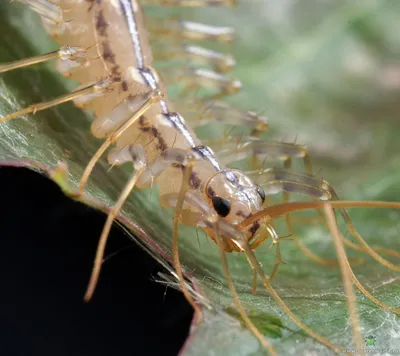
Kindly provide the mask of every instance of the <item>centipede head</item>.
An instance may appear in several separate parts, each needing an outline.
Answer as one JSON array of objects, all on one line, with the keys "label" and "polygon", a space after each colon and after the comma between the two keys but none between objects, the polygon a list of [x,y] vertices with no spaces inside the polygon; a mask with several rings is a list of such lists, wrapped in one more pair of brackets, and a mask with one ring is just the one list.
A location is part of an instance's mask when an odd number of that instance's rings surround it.
[{"label": "centipede head", "polygon": [[[210,178],[205,186],[204,193],[210,205],[216,212],[220,218],[225,220],[233,225],[237,225],[250,216],[261,210],[265,199],[265,193],[261,187],[253,182],[247,175],[240,171],[228,169],[219,172]],[[268,230],[257,221],[246,228],[245,232],[247,235],[250,246],[254,249],[261,244],[268,236]],[[240,248],[230,241],[226,241],[226,251],[241,251]],[[213,238],[212,230],[206,232]]]}]

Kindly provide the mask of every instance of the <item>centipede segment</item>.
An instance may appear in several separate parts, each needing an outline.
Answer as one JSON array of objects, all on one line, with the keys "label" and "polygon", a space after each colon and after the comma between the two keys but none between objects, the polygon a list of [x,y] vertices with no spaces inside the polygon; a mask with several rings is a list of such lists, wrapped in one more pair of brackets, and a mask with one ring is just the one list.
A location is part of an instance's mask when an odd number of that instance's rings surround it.
[{"label": "centipede segment", "polygon": [[[258,277],[268,293],[297,326],[315,339],[335,352],[345,352],[342,348],[309,328],[294,315],[272,286],[272,282],[282,261],[279,244],[282,239],[274,228],[274,220],[285,215],[289,231],[302,251],[315,261],[326,264],[339,263],[352,317],[355,345],[360,346],[359,323],[352,284],[376,304],[397,314],[399,310],[380,302],[363,287],[354,274],[344,250],[344,245],[367,253],[380,263],[397,272],[400,267],[383,258],[379,253],[400,257],[395,251],[372,249],[356,230],[345,208],[353,207],[374,207],[399,208],[399,203],[341,202],[327,181],[314,177],[307,147],[291,143],[265,141],[259,136],[268,129],[268,121],[264,116],[251,112],[243,112],[220,100],[241,90],[241,83],[228,74],[236,62],[232,56],[203,47],[202,41],[230,43],[234,37],[232,28],[188,22],[181,19],[154,19],[145,17],[137,0],[93,1],[58,0],[18,0],[40,14],[45,29],[62,47],[57,51],[7,64],[0,65],[0,73],[55,59],[57,70],[63,75],[80,82],[81,86],[72,92],[49,102],[35,104],[0,118],[1,123],[72,100],[78,106],[93,111],[95,118],[91,126],[92,135],[105,141],[88,164],[82,176],[78,195],[84,194],[86,185],[97,161],[108,151],[108,161],[113,167],[131,163],[134,170],[114,207],[110,211],[101,236],[85,300],[89,300],[93,295],[100,273],[106,241],[113,221],[134,188],[143,189],[158,185],[160,205],[174,210],[172,245],[174,261],[181,289],[196,312],[197,320],[201,321],[201,304],[193,298],[184,281],[178,246],[178,232],[180,224],[200,227],[217,244],[224,273],[235,304],[244,322],[270,354],[276,354],[275,350],[249,318],[236,292],[225,254],[234,251],[244,253],[254,274],[252,292],[256,293]],[[308,209],[317,209],[332,234],[338,253],[338,261],[325,260],[315,255],[301,244],[294,231],[290,213]],[[251,132],[244,136],[226,135],[222,142],[201,142],[192,128],[215,123],[246,127]],[[270,276],[265,272],[253,251],[268,238],[276,245],[276,264]],[[144,5],[182,6],[191,7],[235,5],[233,0],[145,0]],[[333,207],[338,210],[348,229],[357,240],[358,245],[343,237],[337,228]],[[176,84],[177,78],[182,86],[180,100],[170,101],[166,89],[171,84]],[[156,61],[169,61],[175,64],[173,70],[161,70],[160,74],[153,68],[153,58],[150,44],[153,48]],[[246,172],[231,167],[235,161],[250,159],[254,168]],[[309,197],[315,201],[293,203],[289,202],[291,193],[298,193]],[[270,195],[284,193],[284,203],[268,206]],[[292,160],[296,158],[302,160],[305,173],[292,171]],[[267,168],[271,161],[283,161],[282,168]]]}]

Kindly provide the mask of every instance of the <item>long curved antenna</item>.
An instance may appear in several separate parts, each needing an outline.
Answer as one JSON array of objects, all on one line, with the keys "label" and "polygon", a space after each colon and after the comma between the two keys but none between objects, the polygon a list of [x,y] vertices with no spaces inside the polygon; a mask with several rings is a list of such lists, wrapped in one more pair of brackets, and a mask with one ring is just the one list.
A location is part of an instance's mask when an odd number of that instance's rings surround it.
[{"label": "long curved antenna", "polygon": [[358,207],[371,208],[377,208],[400,209],[400,202],[376,201],[342,201],[338,200],[336,201],[324,201],[302,202],[292,202],[277,204],[273,206],[267,207],[242,221],[237,227],[240,230],[255,222],[264,220],[268,222],[274,219],[287,214],[299,211],[310,210],[317,208],[322,208],[328,204],[334,208],[354,208]]},{"label": "long curved antenna", "polygon": [[[297,202],[285,203],[266,208],[250,217],[237,226],[240,228],[244,228],[255,221],[266,220],[267,222],[282,215],[297,211],[313,209],[317,206],[322,207],[329,204],[330,206],[340,208],[350,208],[361,207],[374,208],[372,207],[385,208],[400,209],[400,203],[396,202],[368,201],[364,202],[356,201],[335,201],[323,202]],[[352,270],[347,257],[346,259],[351,277],[356,285],[363,294],[373,302],[385,309],[400,315],[400,309],[389,306],[378,300],[367,291],[358,280]]]},{"label": "long curved antenna", "polygon": [[[326,204],[330,204],[334,208],[353,208],[357,207],[372,208],[385,208],[400,209],[400,202],[369,201],[342,201],[336,200],[334,201],[294,202],[278,204],[264,209],[260,211],[241,222],[238,226],[240,230],[256,221],[265,220],[269,221],[276,218],[293,212],[307,210],[324,207]],[[400,271],[400,266],[394,264],[383,258],[372,249],[356,230],[349,217],[348,219],[345,219],[347,226],[351,233],[354,235],[364,248],[375,260],[388,268],[396,271]]]}]

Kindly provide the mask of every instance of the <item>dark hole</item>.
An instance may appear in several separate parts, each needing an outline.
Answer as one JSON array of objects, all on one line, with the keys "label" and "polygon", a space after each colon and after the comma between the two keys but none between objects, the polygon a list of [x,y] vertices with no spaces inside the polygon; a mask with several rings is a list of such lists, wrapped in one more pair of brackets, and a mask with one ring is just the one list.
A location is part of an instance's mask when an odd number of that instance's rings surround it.
[{"label": "dark hole", "polygon": [[87,304],[82,301],[99,236],[105,219],[104,215],[65,197],[56,185],[48,179],[27,169],[17,168],[0,168],[1,217],[0,266],[1,291],[0,296],[0,355],[59,355],[97,355],[177,355],[187,336],[192,316],[192,309],[180,293],[170,288],[165,292],[166,287],[151,280],[162,269],[150,256],[128,238],[122,230],[116,227],[112,229],[106,254],[118,253],[104,264],[100,281],[92,301]]}]

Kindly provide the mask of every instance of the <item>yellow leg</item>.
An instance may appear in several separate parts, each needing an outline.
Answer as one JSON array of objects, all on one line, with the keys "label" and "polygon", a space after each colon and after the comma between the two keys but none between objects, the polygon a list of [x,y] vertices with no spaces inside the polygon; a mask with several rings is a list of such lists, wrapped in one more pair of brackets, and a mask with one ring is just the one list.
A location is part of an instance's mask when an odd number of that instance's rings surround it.
[{"label": "yellow leg", "polygon": [[118,200],[114,206],[109,213],[101,235],[96,253],[96,256],[94,261],[94,265],[90,279],[84,298],[85,301],[89,301],[93,295],[95,289],[98,281],[101,269],[105,249],[108,236],[113,222],[115,218],[131,192],[143,171],[144,171],[145,167],[141,167],[140,169],[136,171],[128,182],[121,194]]},{"label": "yellow leg", "polygon": [[70,93],[49,101],[31,105],[26,108],[20,110],[0,118],[0,124],[27,114],[33,113],[34,114],[39,111],[41,111],[49,108],[66,102],[71,101],[79,97],[99,92],[106,90],[110,83],[107,79],[97,83],[81,89],[74,91]]},{"label": "yellow leg", "polygon": [[173,256],[175,267],[176,272],[178,277],[180,287],[185,297],[190,304],[193,308],[195,312],[196,322],[198,323],[202,321],[202,313],[200,307],[196,303],[193,298],[190,294],[186,286],[183,274],[179,256],[179,248],[178,244],[179,230],[179,223],[181,211],[184,200],[190,177],[192,170],[192,165],[190,162],[184,169],[182,184],[178,197],[177,203],[175,209],[173,223]]},{"label": "yellow leg", "polygon": [[262,344],[270,353],[270,354],[275,356],[277,354],[272,345],[268,342],[249,318],[239,299],[230,274],[228,264],[223,246],[222,238],[221,238],[218,226],[218,221],[214,223],[214,231],[215,239],[217,243],[220,253],[223,268],[225,276],[235,304],[238,309],[238,311],[246,325],[253,333],[256,337]]},{"label": "yellow leg", "polygon": [[359,317],[356,306],[356,297],[349,271],[349,263],[346,264],[347,258],[338,228],[335,215],[332,207],[327,203],[324,208],[327,219],[328,226],[334,241],[338,257],[344,288],[345,294],[347,298],[349,313],[353,332],[353,336],[356,347],[363,356],[363,339],[360,332],[359,321]]}]

